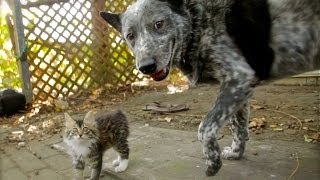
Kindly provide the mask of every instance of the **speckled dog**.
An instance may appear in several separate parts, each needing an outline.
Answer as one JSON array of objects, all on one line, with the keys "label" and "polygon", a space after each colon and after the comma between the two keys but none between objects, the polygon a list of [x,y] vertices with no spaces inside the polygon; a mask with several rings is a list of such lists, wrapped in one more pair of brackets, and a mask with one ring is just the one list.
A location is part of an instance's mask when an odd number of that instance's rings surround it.
[{"label": "speckled dog", "polygon": [[[216,174],[222,165],[220,156],[227,159],[240,159],[243,155],[245,148],[245,144],[248,139],[248,125],[249,111],[248,100],[252,95],[255,87],[260,81],[279,78],[320,68],[320,1],[316,0],[139,0],[123,13],[117,14],[101,12],[101,16],[110,24],[120,32],[135,55],[137,68],[143,73],[148,75],[157,81],[165,80],[173,66],[180,68],[194,85],[198,81],[207,82],[211,79],[217,79],[221,85],[221,91],[214,104],[202,122],[199,127],[198,136],[203,145],[203,152],[206,158],[207,168],[206,174],[210,176]],[[218,131],[228,120],[232,121],[234,138],[232,144],[221,152],[217,140]]]}]

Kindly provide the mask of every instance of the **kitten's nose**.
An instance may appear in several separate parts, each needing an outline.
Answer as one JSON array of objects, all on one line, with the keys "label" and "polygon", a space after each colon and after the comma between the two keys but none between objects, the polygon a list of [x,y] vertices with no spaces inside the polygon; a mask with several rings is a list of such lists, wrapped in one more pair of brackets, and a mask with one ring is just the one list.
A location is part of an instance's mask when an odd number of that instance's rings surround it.
[{"label": "kitten's nose", "polygon": [[80,139],[82,136],[82,134],[79,134]]}]

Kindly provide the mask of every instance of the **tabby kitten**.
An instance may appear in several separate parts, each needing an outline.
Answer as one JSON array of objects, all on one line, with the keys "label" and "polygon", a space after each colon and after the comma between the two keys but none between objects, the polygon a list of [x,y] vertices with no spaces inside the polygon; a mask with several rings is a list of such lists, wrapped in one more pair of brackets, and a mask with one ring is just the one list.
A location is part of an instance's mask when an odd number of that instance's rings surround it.
[{"label": "tabby kitten", "polygon": [[122,111],[118,110],[117,112],[105,113],[97,117],[90,111],[88,112],[83,120],[73,120],[69,114],[65,113],[65,122],[66,128],[64,138],[64,142],[69,146],[69,153],[73,159],[74,179],[83,179],[83,171],[85,167],[85,159],[92,168],[90,180],[98,180],[99,178],[102,167],[102,158],[105,151],[112,147],[119,153],[118,159],[113,161],[113,165],[115,168],[115,172],[121,172],[127,169],[128,164],[129,150],[127,138],[129,134],[128,122],[126,117]]}]

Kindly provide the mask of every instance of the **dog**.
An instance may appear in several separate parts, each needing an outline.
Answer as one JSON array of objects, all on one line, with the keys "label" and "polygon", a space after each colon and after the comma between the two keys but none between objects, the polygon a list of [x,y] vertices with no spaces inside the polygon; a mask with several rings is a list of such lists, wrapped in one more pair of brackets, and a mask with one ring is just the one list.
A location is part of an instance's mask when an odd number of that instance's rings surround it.
[{"label": "dog", "polygon": [[[272,80],[314,70],[320,69],[320,1],[312,0],[138,0],[122,13],[99,12],[103,19],[120,32],[123,38],[135,55],[137,69],[157,81],[165,79],[170,73],[171,67],[177,67],[187,76],[191,84],[202,82],[206,83],[213,79],[217,80],[221,84],[220,92],[215,102],[199,126],[198,133],[198,138],[202,144],[207,166],[206,175],[213,176],[218,172],[222,165],[221,157],[227,159],[240,159],[243,155],[248,137],[249,100],[253,93],[255,87],[262,81]],[[221,151],[217,141],[218,130],[229,120],[232,122],[233,136],[232,144]]]}]

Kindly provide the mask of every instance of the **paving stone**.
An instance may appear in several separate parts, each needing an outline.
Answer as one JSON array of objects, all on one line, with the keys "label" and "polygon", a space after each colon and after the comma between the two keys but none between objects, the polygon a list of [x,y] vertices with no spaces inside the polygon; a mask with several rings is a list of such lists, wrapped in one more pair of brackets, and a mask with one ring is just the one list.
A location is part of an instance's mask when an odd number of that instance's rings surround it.
[{"label": "paving stone", "polygon": [[68,168],[70,169],[66,169],[58,172],[60,174],[68,178],[69,179],[71,179],[73,174],[72,173],[72,168]]},{"label": "paving stone", "polygon": [[43,161],[39,159],[30,152],[24,148],[17,151],[12,155],[11,154],[11,159],[16,162],[16,163],[24,172],[28,172],[39,169],[44,168],[47,166]]},{"label": "paving stone", "polygon": [[71,157],[70,157],[65,154],[62,154],[53,156],[50,157],[42,160],[45,162],[54,170],[56,171],[60,171],[71,168],[72,166],[72,164]]},{"label": "paving stone", "polygon": [[199,159],[189,158],[185,159],[182,159],[171,161],[165,164],[162,164],[152,170],[152,174],[157,177],[159,177],[156,179],[163,180],[167,180],[182,179],[186,180],[203,179],[212,179],[205,176],[204,172],[205,168],[206,168],[204,163],[199,162]]},{"label": "paving stone", "polygon": [[46,139],[46,140],[41,142],[42,144],[49,145],[55,144],[63,141],[62,135],[64,134],[62,133],[57,134],[53,135],[50,139]]},{"label": "paving stone", "polygon": [[2,154],[0,157],[0,167],[1,165],[0,171],[4,171],[8,169],[12,168],[16,166],[14,162],[8,157],[7,156]]},{"label": "paving stone", "polygon": [[30,179],[35,180],[67,180],[71,179],[69,178],[57,173],[54,171],[50,169],[43,169],[39,171],[35,171],[31,173],[29,173],[29,175]]},{"label": "paving stone", "polygon": [[48,145],[44,145],[37,143],[31,143],[33,144],[29,144],[28,146],[32,152],[36,153],[37,155],[38,156],[39,156],[44,159],[52,156],[60,154],[61,152],[58,151],[50,147],[52,146]]},{"label": "paving stone", "polygon": [[[239,161],[233,161],[223,160],[223,166],[219,172],[215,177],[205,177],[205,171],[206,167],[202,152],[202,144],[195,140],[198,137],[196,132],[173,130],[149,127],[137,126],[131,126],[132,132],[130,140],[130,155],[129,168],[124,172],[120,173],[116,173],[110,163],[116,158],[116,152],[110,149],[104,156],[105,163],[109,165],[102,173],[104,176],[99,179],[104,180],[116,179],[129,180],[202,180],[211,179],[224,180],[235,179],[239,180],[276,179],[287,179],[297,166],[296,153],[299,155],[299,168],[292,179],[299,179],[318,180],[320,176],[320,144],[291,142],[276,140],[260,140],[252,138],[248,142],[247,149],[243,159]],[[72,174],[71,163],[71,158],[63,151],[52,149],[49,156],[40,160],[35,157],[24,149],[18,150],[14,148],[5,152],[8,156],[5,163],[17,172],[13,177],[20,176],[19,180],[24,178],[25,175],[17,169],[10,160],[11,159],[18,163],[23,171],[28,171],[29,176],[41,179],[47,179],[52,176],[55,179],[64,178],[71,179]],[[38,148],[39,154],[46,153],[49,147],[42,142],[36,142],[33,146]],[[218,142],[222,147],[231,144],[232,136],[226,136]],[[60,142],[59,136],[55,136],[49,141],[54,142]],[[37,170],[38,177],[33,176]],[[10,177],[10,172],[5,177]],[[87,170],[85,175],[89,175]]]},{"label": "paving stone", "polygon": [[3,180],[28,180],[28,178],[20,169],[16,168],[13,168],[9,169],[5,171],[0,174],[0,179]]}]

